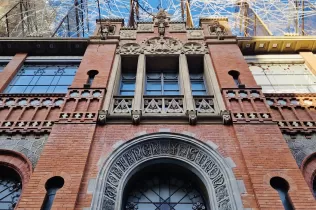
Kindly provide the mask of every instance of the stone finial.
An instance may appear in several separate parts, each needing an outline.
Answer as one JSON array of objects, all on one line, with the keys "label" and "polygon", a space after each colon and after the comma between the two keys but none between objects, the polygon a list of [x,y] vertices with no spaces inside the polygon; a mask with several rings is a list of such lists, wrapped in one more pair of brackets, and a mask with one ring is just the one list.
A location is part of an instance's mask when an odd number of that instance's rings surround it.
[{"label": "stone finial", "polygon": [[160,36],[164,36],[165,32],[165,27],[169,25],[170,17],[170,16],[164,9],[160,9],[159,11],[154,18],[154,22],[155,26],[159,27],[158,28],[158,32]]}]

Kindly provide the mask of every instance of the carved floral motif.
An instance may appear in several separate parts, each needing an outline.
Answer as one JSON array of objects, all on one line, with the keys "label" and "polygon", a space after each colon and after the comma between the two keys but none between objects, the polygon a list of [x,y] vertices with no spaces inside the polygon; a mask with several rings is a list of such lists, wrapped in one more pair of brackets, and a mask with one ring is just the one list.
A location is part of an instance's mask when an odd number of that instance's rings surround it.
[{"label": "carved floral motif", "polygon": [[195,42],[189,42],[184,44],[182,49],[183,53],[188,54],[204,54],[208,52],[207,47],[206,49],[205,45]]},{"label": "carved floral motif", "polygon": [[144,43],[144,48],[145,52],[153,54],[166,54],[179,53],[182,47],[182,46],[181,42],[175,39],[167,37],[157,37],[146,40]]},{"label": "carved floral motif", "polygon": [[121,46],[117,49],[117,53],[122,54],[139,54],[143,53],[143,50],[139,44],[135,43],[128,43],[126,44],[125,44]]}]

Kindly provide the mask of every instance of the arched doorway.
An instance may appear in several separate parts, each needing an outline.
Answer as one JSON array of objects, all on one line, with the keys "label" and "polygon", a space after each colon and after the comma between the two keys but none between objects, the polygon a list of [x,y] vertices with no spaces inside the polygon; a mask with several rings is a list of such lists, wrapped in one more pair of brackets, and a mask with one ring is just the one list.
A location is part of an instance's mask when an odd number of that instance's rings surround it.
[{"label": "arched doorway", "polygon": [[[203,206],[208,210],[238,210],[243,208],[236,180],[230,165],[220,153],[207,144],[188,136],[171,133],[156,133],[138,137],[127,142],[116,149],[108,158],[106,162],[102,165],[97,179],[96,188],[93,197],[91,209],[114,210],[118,210],[133,209],[134,205],[130,205],[127,209],[128,199],[133,200],[128,195],[133,189],[133,185],[137,191],[137,186],[131,184],[133,179],[140,180],[144,171],[149,170],[156,171],[156,168],[165,167],[157,171],[157,179],[165,183],[172,180],[181,182],[190,180],[195,186],[193,190],[197,192],[201,202],[197,199],[189,201],[180,209],[175,209],[173,205],[180,202],[180,200],[172,202],[168,200],[169,196],[162,197],[160,194],[159,200],[153,202],[147,201],[156,206],[156,210],[185,210],[189,209],[203,210]],[[170,172],[172,176],[168,178],[164,174]],[[181,187],[181,184],[173,184],[173,187]],[[153,181],[149,176],[147,182]],[[165,187],[162,192],[168,192]],[[203,205],[198,205],[203,201]]]},{"label": "arched doorway", "polygon": [[203,184],[195,174],[186,169],[175,164],[165,163],[157,163],[146,167],[132,176],[124,190],[123,207],[124,210],[206,210],[208,209],[206,205],[205,198],[206,190]]}]

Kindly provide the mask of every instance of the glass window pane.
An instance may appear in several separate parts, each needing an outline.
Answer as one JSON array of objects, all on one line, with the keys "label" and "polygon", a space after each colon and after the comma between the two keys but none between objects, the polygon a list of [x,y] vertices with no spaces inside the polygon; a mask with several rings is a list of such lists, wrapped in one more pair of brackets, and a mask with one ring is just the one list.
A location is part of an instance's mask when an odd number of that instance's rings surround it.
[{"label": "glass window pane", "polygon": [[61,76],[58,82],[58,85],[71,85],[72,81],[73,81],[74,77],[68,76]]},{"label": "glass window pane", "polygon": [[197,82],[191,82],[192,91],[193,90],[200,90],[205,91],[205,88],[204,81],[201,81]]},{"label": "glass window pane", "polygon": [[36,86],[37,85],[47,85],[51,84],[51,83],[54,78],[54,76],[41,76],[37,82]]},{"label": "glass window pane", "polygon": [[68,89],[68,86],[56,86],[55,91],[54,89],[54,93],[66,93]]},{"label": "glass window pane", "polygon": [[169,82],[164,82],[164,90],[179,90],[179,86],[177,81],[171,81],[173,82],[167,81]]},{"label": "glass window pane", "polygon": [[49,87],[50,86],[34,86],[32,90],[32,93],[46,93]]},{"label": "glass window pane", "polygon": [[134,91],[122,91],[121,90],[120,95],[125,96],[133,96],[134,95]]},{"label": "glass window pane", "polygon": [[162,92],[160,91],[146,91],[146,95],[162,95]]},{"label": "glass window pane", "polygon": [[179,91],[164,91],[164,95],[179,95]]},{"label": "glass window pane", "polygon": [[146,88],[148,91],[153,90],[161,90],[161,82],[152,82],[148,81],[147,84]]},{"label": "glass window pane", "polygon": [[206,91],[192,91],[192,94],[195,95],[206,95]]},{"label": "glass window pane", "polygon": [[17,77],[12,81],[14,85],[29,85],[31,81],[33,78],[32,76],[21,76]]},{"label": "glass window pane", "polygon": [[7,89],[9,90],[4,92],[8,93],[24,93],[25,89],[26,91],[27,86],[11,86]]},{"label": "glass window pane", "polygon": [[121,90],[134,90],[135,88],[135,83],[133,82],[125,82],[125,81],[121,83]]}]

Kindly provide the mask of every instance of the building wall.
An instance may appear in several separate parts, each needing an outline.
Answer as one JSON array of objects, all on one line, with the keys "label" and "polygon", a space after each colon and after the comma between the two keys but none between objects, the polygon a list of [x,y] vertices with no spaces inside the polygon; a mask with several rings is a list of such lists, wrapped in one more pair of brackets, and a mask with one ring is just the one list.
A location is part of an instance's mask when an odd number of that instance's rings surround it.
[{"label": "building wall", "polygon": [[[90,209],[93,197],[97,195],[95,190],[98,177],[105,162],[126,142],[136,137],[156,133],[173,133],[186,135],[205,143],[217,151],[232,169],[239,188],[233,193],[241,197],[243,209],[284,209],[278,193],[270,184],[271,177],[281,177],[289,183],[289,195],[295,209],[316,209],[315,200],[310,189],[313,170],[314,158],[307,162],[306,158],[314,152],[312,144],[314,133],[310,140],[298,134],[294,137],[281,132],[307,130],[309,125],[305,121],[294,123],[293,119],[280,118],[273,112],[267,101],[279,97],[275,95],[264,95],[255,81],[239,47],[235,44],[236,40],[229,33],[222,34],[223,38],[210,34],[207,28],[211,22],[203,23],[204,30],[187,30],[181,26],[170,26],[166,28],[165,36],[170,36],[184,43],[206,43],[206,60],[210,60],[211,70],[217,80],[212,85],[218,90],[214,91],[219,112],[212,115],[196,114],[189,88],[190,84],[184,87],[184,100],[188,111],[180,117],[169,115],[162,117],[158,115],[145,118],[145,113],[138,121],[133,118],[137,109],[129,110],[128,114],[114,115],[105,111],[113,102],[116,65],[120,65],[117,58],[122,45],[130,42],[144,46],[143,40],[158,36],[158,27],[148,23],[140,23],[138,31],[125,29],[117,30],[105,40],[101,40],[98,33],[90,41],[73,82],[66,95],[32,95],[27,99],[29,103],[36,98],[41,102],[49,99],[54,104],[58,99],[63,101],[57,105],[37,105],[27,104],[23,107],[13,104],[1,104],[0,112],[6,113],[6,117],[1,118],[0,149],[7,149],[25,154],[25,161],[31,160],[34,168],[24,188],[17,209],[40,209],[46,193],[45,184],[50,177],[59,176],[65,180],[64,186],[57,192],[52,209]],[[1,74],[0,90],[4,89],[27,57],[27,53],[15,55]],[[1,95],[4,103],[10,100],[17,104],[24,95]],[[232,69],[240,72],[240,81],[244,86],[237,86],[231,75],[227,74]],[[90,69],[99,71],[90,86],[86,86]],[[298,165],[304,165],[306,161],[308,173],[302,173]],[[23,112],[34,109],[34,113],[23,118]],[[120,29],[122,23],[113,21],[116,26]],[[0,156],[0,162],[11,162],[6,159]],[[135,94],[142,93],[142,88],[136,89]],[[282,97],[292,98],[294,96],[287,95]],[[133,106],[137,105],[135,96]],[[36,118],[37,114],[44,117]],[[48,117],[53,112],[53,118]],[[222,113],[229,113],[224,117]],[[197,120],[190,117],[194,115]],[[188,75],[182,75],[183,79]]]}]

